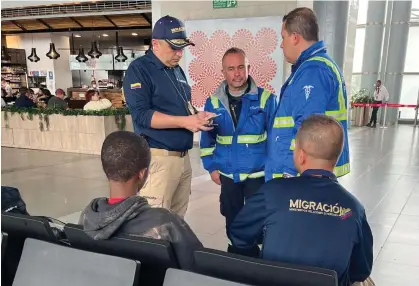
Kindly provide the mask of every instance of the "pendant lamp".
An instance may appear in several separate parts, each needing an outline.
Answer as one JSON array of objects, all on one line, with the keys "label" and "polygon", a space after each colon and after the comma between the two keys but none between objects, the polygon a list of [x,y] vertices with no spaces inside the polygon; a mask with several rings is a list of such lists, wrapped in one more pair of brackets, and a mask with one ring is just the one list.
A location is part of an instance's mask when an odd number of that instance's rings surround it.
[{"label": "pendant lamp", "polygon": [[124,62],[128,59],[123,52],[123,47],[118,47],[118,52],[116,56],[115,55],[115,59],[119,62]]},{"label": "pendant lamp", "polygon": [[95,41],[92,42],[92,47],[90,51],[89,50],[88,55],[92,58],[98,58],[103,55],[102,54],[99,50],[97,44],[97,42]]},{"label": "pendant lamp", "polygon": [[48,58],[53,59],[54,59],[54,60],[59,58],[60,56],[60,54],[56,51],[55,46],[55,44],[54,43],[50,43],[50,49],[48,53],[46,55]]},{"label": "pendant lamp", "polygon": [[1,61],[3,62],[7,62],[11,60],[10,56],[7,50],[6,46],[2,46],[1,49]]},{"label": "pendant lamp", "polygon": [[84,62],[88,61],[88,59],[85,55],[84,53],[84,49],[82,48],[79,49],[79,53],[78,55],[75,59],[79,62]]},{"label": "pendant lamp", "polygon": [[26,58],[32,62],[37,62],[41,59],[37,56],[36,52],[36,48],[32,48],[31,51],[31,52],[30,56],[29,56]]}]

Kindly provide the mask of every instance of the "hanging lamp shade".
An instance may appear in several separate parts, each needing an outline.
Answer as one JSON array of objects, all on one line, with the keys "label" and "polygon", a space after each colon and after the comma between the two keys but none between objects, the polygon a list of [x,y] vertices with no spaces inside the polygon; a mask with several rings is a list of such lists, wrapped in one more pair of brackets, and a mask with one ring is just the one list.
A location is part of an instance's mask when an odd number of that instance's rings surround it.
[{"label": "hanging lamp shade", "polygon": [[11,60],[10,56],[7,50],[6,46],[2,46],[1,49],[1,61],[3,62],[7,62]]},{"label": "hanging lamp shade", "polygon": [[84,62],[88,61],[88,59],[85,55],[84,53],[84,49],[82,48],[79,49],[79,53],[78,55],[75,59],[79,62]]},{"label": "hanging lamp shade", "polygon": [[53,59],[54,59],[54,60],[59,58],[60,56],[60,54],[56,51],[55,46],[55,44],[54,43],[50,43],[50,49],[48,53],[46,55],[48,58]]},{"label": "hanging lamp shade", "polygon": [[89,50],[88,55],[92,58],[98,58],[103,55],[102,54],[99,50],[97,44],[97,42],[95,41],[92,42],[92,47],[90,51]]},{"label": "hanging lamp shade", "polygon": [[30,56],[29,56],[26,58],[32,62],[37,62],[41,59],[37,56],[36,52],[36,48],[32,48],[31,51],[31,52]]},{"label": "hanging lamp shade", "polygon": [[115,55],[115,59],[119,62],[124,62],[128,59],[123,52],[123,47],[118,47],[118,52],[116,56]]}]

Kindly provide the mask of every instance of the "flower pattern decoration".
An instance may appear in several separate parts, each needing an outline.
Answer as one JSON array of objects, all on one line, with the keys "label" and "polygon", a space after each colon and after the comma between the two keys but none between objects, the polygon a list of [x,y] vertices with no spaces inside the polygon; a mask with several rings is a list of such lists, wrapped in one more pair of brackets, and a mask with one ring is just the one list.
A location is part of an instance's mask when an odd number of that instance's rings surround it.
[{"label": "flower pattern decoration", "polygon": [[261,28],[254,36],[249,29],[239,29],[231,37],[225,30],[217,30],[208,38],[206,34],[202,31],[193,32],[190,36],[191,41],[195,43],[195,46],[190,46],[190,51],[194,58],[189,64],[189,76],[195,82],[192,86],[192,102],[194,106],[203,107],[207,98],[214,93],[216,89],[223,80],[221,61],[225,51],[232,47],[237,47],[242,49],[246,52],[250,66],[250,74],[259,86],[268,89],[275,94],[275,91],[270,84],[271,80],[276,76],[277,70],[277,64],[272,58],[272,54],[276,49],[278,45],[278,37],[276,31],[270,28]]}]

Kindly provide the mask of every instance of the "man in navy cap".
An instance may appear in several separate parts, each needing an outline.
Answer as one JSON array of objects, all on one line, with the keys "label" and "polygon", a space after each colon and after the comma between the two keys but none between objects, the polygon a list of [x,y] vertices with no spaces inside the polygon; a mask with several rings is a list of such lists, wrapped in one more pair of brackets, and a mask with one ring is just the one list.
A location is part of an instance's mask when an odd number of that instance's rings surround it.
[{"label": "man in navy cap", "polygon": [[183,70],[178,64],[183,55],[183,48],[193,44],[186,36],[184,24],[179,20],[170,16],[165,16],[157,21],[153,29],[151,50],[144,56],[133,61],[126,72],[123,89],[125,98],[133,120],[134,130],[137,134],[141,134],[147,141],[151,149],[152,157],[149,178],[141,192],[149,201],[151,205],[167,208],[183,217],[187,209],[191,187],[192,172],[188,152],[193,146],[193,133],[202,130],[211,130],[208,124],[210,119],[214,114],[207,112],[198,112],[191,104],[191,90]]}]

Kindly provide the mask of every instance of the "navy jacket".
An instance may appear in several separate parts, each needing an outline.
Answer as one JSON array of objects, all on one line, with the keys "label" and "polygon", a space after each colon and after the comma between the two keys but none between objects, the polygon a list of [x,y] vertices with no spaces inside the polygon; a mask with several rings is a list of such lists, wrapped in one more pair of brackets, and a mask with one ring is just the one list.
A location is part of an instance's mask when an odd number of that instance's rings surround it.
[{"label": "navy jacket", "polygon": [[28,97],[26,95],[22,95],[18,97],[15,102],[15,106],[19,108],[29,108],[34,107],[36,106],[34,102]]},{"label": "navy jacket", "polygon": [[250,82],[250,91],[246,94],[242,95],[242,108],[237,127],[234,125],[230,110],[228,106],[228,98],[225,91],[227,83],[224,80],[214,94],[207,99],[205,106],[205,111],[212,112],[220,116],[215,118],[214,123],[218,125],[211,131],[201,133],[200,147],[203,164],[205,169],[210,173],[217,169],[223,175],[232,179],[237,183],[245,180],[248,178],[256,178],[264,176],[264,164],[267,154],[266,145],[268,125],[268,121],[274,110],[275,96],[265,89],[258,87],[253,79],[249,76]]},{"label": "navy jacket", "polygon": [[[357,281],[363,281],[371,275],[373,257],[373,237],[367,221],[364,208],[357,199],[340,185],[333,173],[322,170],[307,170],[299,177],[272,180],[265,184],[255,195],[248,199],[229,230],[232,244],[243,253],[253,253],[260,236],[263,232],[263,242],[261,258],[269,260],[324,268],[336,271],[339,279],[339,285],[345,286]],[[323,177],[314,177],[315,174]]]},{"label": "navy jacket", "polygon": [[132,117],[135,132],[144,136],[148,142],[151,148],[165,149],[171,151],[185,151],[191,149],[193,145],[193,133],[185,129],[155,129],[151,128],[151,122],[154,112],[157,111],[168,115],[183,116],[189,115],[186,102],[191,100],[191,88],[187,82],[186,77],[181,67],[170,68],[166,66],[150,51],[145,55],[133,61],[128,68],[124,79],[123,92]]}]

